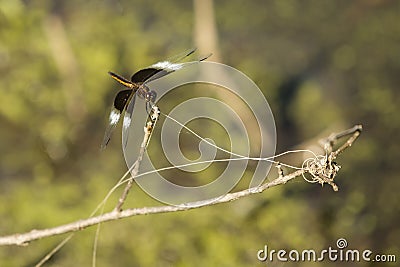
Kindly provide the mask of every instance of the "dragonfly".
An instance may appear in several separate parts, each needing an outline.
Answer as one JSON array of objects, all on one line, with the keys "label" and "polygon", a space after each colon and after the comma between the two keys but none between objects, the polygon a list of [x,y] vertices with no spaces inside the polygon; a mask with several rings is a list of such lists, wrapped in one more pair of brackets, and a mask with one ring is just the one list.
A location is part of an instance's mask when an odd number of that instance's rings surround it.
[{"label": "dragonfly", "polygon": [[[150,82],[165,76],[184,67],[186,65],[181,61],[194,53],[197,49],[191,49],[181,54],[176,56],[169,60],[158,62],[150,66],[140,70],[133,74],[129,80],[113,72],[109,71],[108,74],[119,83],[128,89],[120,90],[115,96],[113,106],[110,113],[108,125],[101,145],[101,149],[105,149],[111,139],[112,134],[118,123],[123,113],[124,113],[123,126],[123,130],[128,130],[131,123],[136,97],[137,96],[145,101],[146,105],[146,110],[151,110],[155,103],[157,94],[154,90],[150,90],[146,84]],[[210,54],[204,57],[192,62],[200,62],[206,59],[212,55]]]}]

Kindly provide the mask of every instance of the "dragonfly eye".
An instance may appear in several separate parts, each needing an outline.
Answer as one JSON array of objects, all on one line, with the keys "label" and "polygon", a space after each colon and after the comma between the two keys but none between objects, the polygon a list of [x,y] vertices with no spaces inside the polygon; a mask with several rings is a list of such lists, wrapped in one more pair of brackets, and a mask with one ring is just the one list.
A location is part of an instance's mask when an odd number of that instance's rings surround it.
[{"label": "dragonfly eye", "polygon": [[147,101],[154,102],[156,100],[157,94],[155,91],[149,91],[146,95],[146,99]]}]

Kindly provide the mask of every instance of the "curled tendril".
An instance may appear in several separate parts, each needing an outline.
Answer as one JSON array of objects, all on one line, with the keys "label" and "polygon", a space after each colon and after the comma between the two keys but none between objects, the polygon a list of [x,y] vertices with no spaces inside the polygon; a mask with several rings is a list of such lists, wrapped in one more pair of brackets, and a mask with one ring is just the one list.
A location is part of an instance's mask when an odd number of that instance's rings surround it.
[{"label": "curled tendril", "polygon": [[[304,180],[310,183],[319,183],[322,185],[326,183],[332,186],[335,191],[339,190],[337,186],[334,182],[334,179],[340,168],[340,167],[337,163],[333,161],[332,157],[329,155],[317,155],[319,156],[312,157],[305,160],[302,165],[302,168],[306,171],[305,173],[302,174]],[[304,175],[307,171],[312,177],[311,180]]]}]

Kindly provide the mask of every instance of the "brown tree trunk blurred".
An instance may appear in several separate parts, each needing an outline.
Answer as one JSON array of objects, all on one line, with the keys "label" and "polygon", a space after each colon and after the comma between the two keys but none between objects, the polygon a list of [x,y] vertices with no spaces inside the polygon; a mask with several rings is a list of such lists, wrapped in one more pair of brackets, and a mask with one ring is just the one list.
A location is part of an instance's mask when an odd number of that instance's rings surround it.
[{"label": "brown tree trunk blurred", "polygon": [[218,33],[216,24],[215,20],[214,7],[213,0],[194,0],[194,41],[196,46],[201,54],[213,53],[212,59],[215,61],[220,62],[220,57],[218,41]]},{"label": "brown tree trunk blurred", "polygon": [[69,42],[67,34],[62,20],[56,15],[50,15],[45,21],[44,19],[43,27],[55,62],[62,80],[63,91],[65,96],[66,108],[67,113],[71,121],[79,122],[83,121],[87,113],[87,112],[83,98],[83,90],[80,81],[78,66],[75,56]]}]

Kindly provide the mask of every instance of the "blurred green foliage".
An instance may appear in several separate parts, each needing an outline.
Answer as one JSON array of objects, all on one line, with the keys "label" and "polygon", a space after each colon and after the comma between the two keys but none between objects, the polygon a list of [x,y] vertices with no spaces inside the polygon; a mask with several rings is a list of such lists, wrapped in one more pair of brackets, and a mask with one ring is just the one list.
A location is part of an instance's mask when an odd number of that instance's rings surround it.
[{"label": "blurred green foliage", "polygon": [[[400,147],[398,139],[400,124],[399,110],[400,58],[400,2],[385,0],[347,1],[221,1],[214,1],[222,61],[242,71],[254,80],[263,91],[271,106],[277,124],[278,152],[301,146],[305,140],[362,123],[365,130],[358,142],[339,159],[343,166],[338,176],[339,192],[298,181],[270,190],[263,194],[227,204],[179,213],[137,217],[109,223],[102,226],[98,249],[97,266],[253,266],[259,264],[255,254],[266,245],[276,249],[317,249],[335,245],[337,238],[347,238],[350,248],[369,249],[375,252],[400,255],[399,204],[400,170],[398,162]],[[126,169],[118,139],[119,129],[105,152],[100,152],[99,148],[116,85],[106,74],[109,69],[129,75],[140,68],[193,46],[193,6],[191,1],[104,0],[100,1],[16,1],[0,0],[0,152],[0,235],[54,226],[87,217]],[[94,228],[77,234],[65,247],[50,260],[49,266],[88,266],[91,262]],[[0,247],[0,266],[31,266],[58,243],[62,237],[54,237],[34,242],[27,247]],[[159,204],[135,187],[126,206],[133,207]],[[340,263],[322,262],[312,266],[335,266]],[[309,266],[308,262],[292,264],[288,266]],[[109,201],[115,204],[118,193]]]}]

